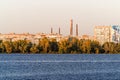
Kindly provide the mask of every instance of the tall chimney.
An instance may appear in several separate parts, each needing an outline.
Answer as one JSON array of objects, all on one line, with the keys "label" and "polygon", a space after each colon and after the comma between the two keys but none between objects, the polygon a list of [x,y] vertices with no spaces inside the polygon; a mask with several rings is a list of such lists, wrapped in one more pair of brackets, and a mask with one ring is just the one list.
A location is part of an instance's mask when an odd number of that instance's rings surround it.
[{"label": "tall chimney", "polygon": [[76,24],[76,36],[78,36],[78,24]]},{"label": "tall chimney", "polygon": [[51,26],[51,35],[53,32],[53,28]]},{"label": "tall chimney", "polygon": [[73,34],[73,20],[71,18],[70,25],[70,36],[74,35]]},{"label": "tall chimney", "polygon": [[59,26],[59,34],[61,34],[61,31]]}]

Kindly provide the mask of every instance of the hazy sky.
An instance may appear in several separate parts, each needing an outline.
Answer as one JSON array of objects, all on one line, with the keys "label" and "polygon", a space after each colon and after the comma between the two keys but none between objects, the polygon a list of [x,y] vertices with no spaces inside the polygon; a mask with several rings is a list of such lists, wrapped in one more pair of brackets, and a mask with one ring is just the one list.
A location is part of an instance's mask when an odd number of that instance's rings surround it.
[{"label": "hazy sky", "polygon": [[0,33],[7,33],[11,32],[20,33],[27,32],[34,33],[43,32],[48,33],[50,32],[50,28],[52,27],[54,28],[54,32],[58,32],[58,28],[61,27],[61,33],[65,35],[69,33],[70,19],[73,19],[74,21],[74,26],[77,22],[79,25],[79,33],[80,35],[84,34],[88,34],[93,35],[93,30],[95,25],[119,25],[120,23],[120,0],[0,0]]}]

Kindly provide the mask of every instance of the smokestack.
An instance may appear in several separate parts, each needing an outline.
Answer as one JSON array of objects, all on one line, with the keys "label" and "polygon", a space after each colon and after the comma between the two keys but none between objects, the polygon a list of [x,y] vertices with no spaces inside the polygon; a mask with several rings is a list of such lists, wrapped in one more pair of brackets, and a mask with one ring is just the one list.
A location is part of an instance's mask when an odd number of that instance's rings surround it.
[{"label": "smokestack", "polygon": [[61,31],[59,26],[59,34],[61,34]]},{"label": "smokestack", "polygon": [[53,32],[53,28],[51,26],[51,35]]},{"label": "smokestack", "polygon": [[73,20],[71,18],[70,25],[70,34],[72,37],[73,33]]},{"label": "smokestack", "polygon": [[78,36],[78,24],[76,24],[76,36]]}]

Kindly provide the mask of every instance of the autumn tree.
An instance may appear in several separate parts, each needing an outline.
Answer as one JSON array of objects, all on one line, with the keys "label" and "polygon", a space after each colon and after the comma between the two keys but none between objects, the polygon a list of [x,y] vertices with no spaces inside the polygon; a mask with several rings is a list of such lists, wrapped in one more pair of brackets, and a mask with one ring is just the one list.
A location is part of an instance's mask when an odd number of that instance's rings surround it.
[{"label": "autumn tree", "polygon": [[34,43],[30,49],[30,52],[33,53],[39,53],[39,49],[37,45],[35,44]]},{"label": "autumn tree", "polygon": [[50,54],[51,52],[54,53],[58,52],[58,41],[57,43],[56,39],[51,39],[50,42],[50,46],[49,50]]},{"label": "autumn tree", "polygon": [[67,39],[65,39],[60,41],[59,42],[59,48],[58,52],[61,53],[67,53],[68,51],[68,49],[67,48],[69,43]]},{"label": "autumn tree", "polygon": [[68,41],[69,42],[68,45],[68,49],[67,49],[69,53],[75,53],[79,52],[79,47],[78,43],[79,45],[79,40],[77,38],[71,37],[73,38],[69,38]]},{"label": "autumn tree", "polygon": [[6,53],[12,53],[13,49],[13,45],[12,42],[8,41],[3,42],[4,45],[6,50]]},{"label": "autumn tree", "polygon": [[90,53],[91,49],[91,41],[89,40],[83,40],[80,42],[82,42],[80,46],[80,49],[82,53]]},{"label": "autumn tree", "polygon": [[20,40],[19,43],[20,44],[19,47],[20,52],[25,53],[29,53],[30,51],[31,46],[32,48],[32,43],[26,40]]},{"label": "autumn tree", "polygon": [[44,53],[48,53],[50,48],[50,43],[48,39],[46,38],[44,38],[40,40],[39,43],[40,48],[41,46],[41,51]]},{"label": "autumn tree", "polygon": [[106,54],[107,53],[114,53],[115,51],[115,43],[111,42],[107,42],[103,44],[103,48]]},{"label": "autumn tree", "polygon": [[102,47],[101,46],[99,42],[97,41],[91,41],[91,53],[96,53],[96,54],[100,53]]}]

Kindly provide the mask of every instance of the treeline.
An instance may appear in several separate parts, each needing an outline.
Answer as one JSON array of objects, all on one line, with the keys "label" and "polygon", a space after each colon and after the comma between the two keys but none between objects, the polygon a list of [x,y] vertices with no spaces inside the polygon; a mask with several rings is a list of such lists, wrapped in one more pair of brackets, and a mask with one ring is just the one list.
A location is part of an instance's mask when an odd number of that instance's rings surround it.
[{"label": "treeline", "polygon": [[109,54],[120,53],[120,43],[107,42],[102,45],[98,42],[97,41],[85,40],[80,40],[76,38],[71,38],[62,40],[58,42],[54,39],[50,39],[45,38],[41,39],[40,39],[38,44],[34,44],[27,40],[20,40],[12,42],[10,41],[2,41],[1,39],[0,44],[0,53],[9,53],[7,54],[14,53],[33,53],[31,54],[36,53],[38,54],[43,53],[47,53],[52,54],[50,53],[59,54],[67,54],[65,53],[74,54],[99,54],[104,53]]}]

